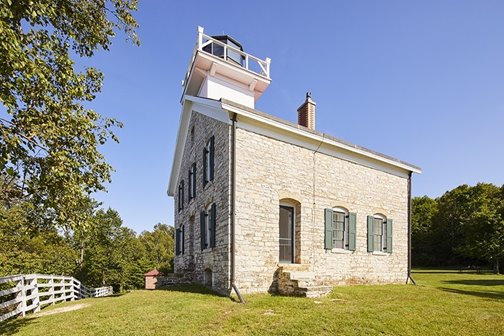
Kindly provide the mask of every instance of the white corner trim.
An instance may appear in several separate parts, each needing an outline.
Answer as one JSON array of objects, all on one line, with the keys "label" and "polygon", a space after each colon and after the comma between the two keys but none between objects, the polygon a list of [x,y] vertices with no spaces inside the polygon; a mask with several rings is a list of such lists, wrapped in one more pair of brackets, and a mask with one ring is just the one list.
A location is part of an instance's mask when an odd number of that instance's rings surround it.
[{"label": "white corner trim", "polygon": [[173,159],[172,164],[172,168],[169,181],[167,192],[168,196],[174,196],[176,188],[177,177],[179,174],[182,156],[184,149],[186,141],[193,102],[184,99],[183,104],[181,109],[181,113],[180,117],[175,150]]}]

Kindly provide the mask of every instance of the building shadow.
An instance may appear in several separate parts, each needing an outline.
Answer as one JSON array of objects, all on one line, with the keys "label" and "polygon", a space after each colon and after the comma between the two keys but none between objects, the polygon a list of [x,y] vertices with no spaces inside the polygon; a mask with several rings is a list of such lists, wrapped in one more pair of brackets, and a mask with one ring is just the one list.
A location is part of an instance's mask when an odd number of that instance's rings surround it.
[{"label": "building shadow", "polygon": [[493,300],[504,300],[504,292],[496,291],[482,291],[466,290],[451,288],[443,287],[438,288],[444,291],[455,294],[468,295],[473,296],[490,299]]},{"label": "building shadow", "polygon": [[208,287],[200,284],[183,284],[179,285],[176,285],[161,287],[154,289],[157,291],[163,291],[178,292],[198,294],[213,296],[220,297],[229,297],[230,293],[226,294],[227,293],[219,293],[214,291]]},{"label": "building shadow", "polygon": [[476,286],[504,286],[504,279],[502,280],[490,279],[472,279],[468,280],[466,279],[464,280],[449,280],[443,281],[444,283],[451,284],[465,285]]}]

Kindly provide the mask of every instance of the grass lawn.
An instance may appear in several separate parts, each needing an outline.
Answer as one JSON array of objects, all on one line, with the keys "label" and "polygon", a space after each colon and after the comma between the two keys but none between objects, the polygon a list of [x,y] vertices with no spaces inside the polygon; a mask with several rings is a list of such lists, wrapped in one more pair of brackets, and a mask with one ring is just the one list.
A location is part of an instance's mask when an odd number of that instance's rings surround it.
[{"label": "grass lawn", "polygon": [[84,308],[36,318],[30,317],[11,320],[0,326],[0,334],[39,335],[210,335],[414,335],[504,335],[504,275],[458,273],[454,271],[440,271],[418,270],[413,275],[418,285],[397,285],[336,287],[330,295],[320,299],[312,299],[264,295],[245,295],[246,305],[238,304],[225,297],[215,296],[199,286],[162,291],[135,291],[116,297],[89,299],[57,305],[43,310],[45,312],[78,304],[88,304]]}]

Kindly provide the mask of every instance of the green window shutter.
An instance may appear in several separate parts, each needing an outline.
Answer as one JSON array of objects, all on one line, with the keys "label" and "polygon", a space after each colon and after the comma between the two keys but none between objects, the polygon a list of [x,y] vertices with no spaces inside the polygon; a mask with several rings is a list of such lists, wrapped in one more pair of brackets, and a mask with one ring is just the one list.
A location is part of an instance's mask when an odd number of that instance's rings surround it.
[{"label": "green window shutter", "polygon": [[205,213],[203,210],[200,214],[200,228],[201,246],[201,250],[204,250],[205,248]]},{"label": "green window shutter", "polygon": [[389,253],[391,253],[393,249],[392,250],[393,244],[392,238],[393,234],[393,220],[391,219],[387,219],[386,225],[387,235],[387,250],[385,250]]},{"label": "green window shutter", "polygon": [[349,238],[348,242],[350,251],[355,251],[356,249],[356,213],[349,213]]},{"label": "green window shutter", "polygon": [[181,242],[179,243],[181,246],[181,254],[184,254],[185,252],[185,226],[182,226],[181,237]]},{"label": "green window shutter", "polygon": [[177,257],[180,253],[180,229],[176,229],[175,236],[175,250]]},{"label": "green window shutter", "polygon": [[329,208],[325,209],[325,231],[324,248],[327,249],[332,249],[332,244],[333,232],[332,223],[333,217],[332,219],[333,214],[333,210]]},{"label": "green window shutter", "polygon": [[184,209],[184,189],[185,191],[184,187],[185,189],[184,184],[184,180],[182,180],[182,199],[181,203],[182,202],[180,207],[183,209]]},{"label": "green window shutter", "polygon": [[373,225],[374,217],[372,216],[367,216],[367,226],[368,230],[367,235],[367,241],[368,252],[373,252],[374,250],[374,245],[373,247],[374,239]]},{"label": "green window shutter", "polygon": [[203,182],[203,186],[205,186],[208,181],[207,180],[207,150],[205,146],[203,149]]},{"label": "green window shutter", "polygon": [[193,169],[192,167],[193,174],[192,178],[193,178],[192,182],[193,194],[193,198],[197,197],[196,196],[196,189],[197,191],[196,182],[196,162],[193,163]]},{"label": "green window shutter", "polygon": [[210,180],[211,182],[214,178],[214,158],[215,154],[214,147],[214,137],[213,135],[210,139],[210,163],[209,167],[210,171]]},{"label": "green window shutter", "polygon": [[211,222],[210,229],[210,247],[215,247],[216,233],[216,205],[217,204],[213,203],[211,209],[211,217],[210,224]]},{"label": "green window shutter", "polygon": [[191,170],[189,170],[188,175],[188,201],[191,201],[192,199],[192,177]]}]

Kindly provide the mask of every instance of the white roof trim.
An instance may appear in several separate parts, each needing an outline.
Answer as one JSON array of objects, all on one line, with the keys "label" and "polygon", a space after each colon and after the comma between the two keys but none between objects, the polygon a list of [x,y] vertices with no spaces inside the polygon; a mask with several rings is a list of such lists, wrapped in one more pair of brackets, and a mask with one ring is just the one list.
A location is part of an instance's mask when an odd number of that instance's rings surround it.
[{"label": "white roof trim", "polygon": [[252,119],[265,123],[274,127],[282,129],[288,132],[291,132],[301,136],[309,138],[327,145],[334,146],[366,157],[409,171],[417,173],[421,173],[422,171],[416,167],[381,156],[346,144],[329,139],[319,135],[304,131],[263,116],[252,113],[228,104],[222,104],[222,108],[228,110],[228,111],[237,113]]},{"label": "white roof trim", "polygon": [[176,187],[177,177],[179,173],[185,144],[188,131],[189,123],[192,112],[192,101],[188,100],[183,100],[178,130],[175,150],[172,163],[172,168],[169,181],[168,188],[167,192],[168,196],[174,196]]}]

